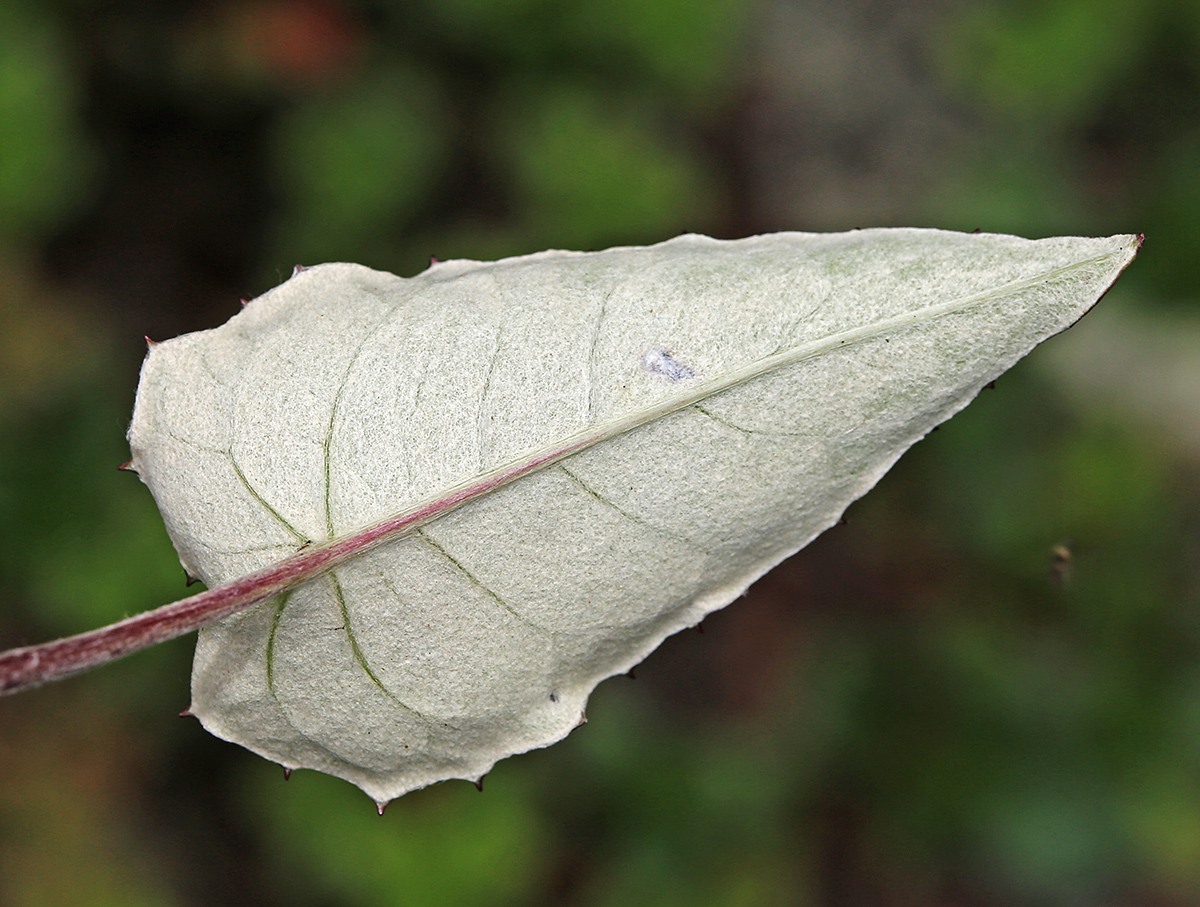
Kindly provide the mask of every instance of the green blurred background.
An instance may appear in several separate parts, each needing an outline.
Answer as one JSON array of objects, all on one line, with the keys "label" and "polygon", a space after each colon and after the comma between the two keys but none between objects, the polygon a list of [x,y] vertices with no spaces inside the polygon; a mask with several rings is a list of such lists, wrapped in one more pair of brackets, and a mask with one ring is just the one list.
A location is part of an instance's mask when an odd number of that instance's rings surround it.
[{"label": "green blurred background", "polygon": [[0,904],[7,905],[623,905],[962,905],[1192,905],[1200,903],[1200,315],[1200,4],[1195,0],[935,0],[415,0],[5,1],[0,2],[0,647],[78,632],[184,595],[183,576],[146,490],[118,471],[144,341],[217,325],[302,263],[349,259],[409,276],[438,259],[652,242],[689,230],[727,238],[773,230],[915,225],[1039,235],[1146,232],[1144,253],[1097,312],[1037,352],[911,454],[833,530],[695,631],[671,639],[629,678],[603,683],[589,706],[590,723],[557,746],[500,763],[482,793],[455,781],[404,797],[382,817],[355,787],[305,771],[293,776],[173,715],[188,703],[189,638],[79,678],[0,702]]}]

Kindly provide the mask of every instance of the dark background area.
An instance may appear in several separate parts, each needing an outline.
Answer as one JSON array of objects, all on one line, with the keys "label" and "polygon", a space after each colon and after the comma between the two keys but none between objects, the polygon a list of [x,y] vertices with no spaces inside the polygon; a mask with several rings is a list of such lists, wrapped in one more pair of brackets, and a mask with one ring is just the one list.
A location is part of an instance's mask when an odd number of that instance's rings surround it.
[{"label": "dark background area", "polygon": [[138,2],[4,0],[0,19],[0,646],[78,632],[183,596],[183,576],[147,491],[115,466],[129,457],[124,438],[146,334],[157,339],[218,325],[301,263],[348,259],[409,276],[438,259],[654,242],[688,230],[728,238],[760,232],[907,225],[1041,235],[1146,232],[1144,252],[1097,312],[1029,358],[913,452],[836,528],[755,585],[749,596],[664,644],[635,674],[603,683],[588,706],[589,724],[556,746],[499,763],[482,793],[455,781],[402,797],[381,817],[355,787],[308,771],[293,776],[173,715],[188,703],[189,638],[78,678],[0,702],[0,905],[778,905],[1119,905],[1167,907],[1200,903],[1200,325],[1195,265],[1200,215],[1200,5],[1192,0],[943,0],[921,5],[880,0],[502,0]]}]

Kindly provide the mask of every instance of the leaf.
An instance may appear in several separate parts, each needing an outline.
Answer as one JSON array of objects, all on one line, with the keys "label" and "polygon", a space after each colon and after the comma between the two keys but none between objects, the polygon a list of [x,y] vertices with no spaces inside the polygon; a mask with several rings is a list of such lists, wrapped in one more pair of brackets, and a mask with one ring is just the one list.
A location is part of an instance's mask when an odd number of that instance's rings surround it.
[{"label": "leaf", "polygon": [[196,653],[191,710],[210,731],[290,767],[313,767],[351,780],[380,803],[443,778],[479,779],[498,759],[561,739],[581,721],[587,697],[601,679],[629,670],[665,638],[742,595],[749,584],[835,522],[915,442],[1041,341],[1078,320],[1133,258],[1141,237],[1025,239],[927,230],[880,229],[828,235],[785,233],[727,242],[686,235],[655,246],[590,253],[548,252],[496,262],[446,261],[409,280],[346,263],[303,269],[220,327],[155,345],[144,364],[130,436],[134,466],[153,492],[185,568],[212,587],[334,538],[370,549],[265,603],[201,629]]}]

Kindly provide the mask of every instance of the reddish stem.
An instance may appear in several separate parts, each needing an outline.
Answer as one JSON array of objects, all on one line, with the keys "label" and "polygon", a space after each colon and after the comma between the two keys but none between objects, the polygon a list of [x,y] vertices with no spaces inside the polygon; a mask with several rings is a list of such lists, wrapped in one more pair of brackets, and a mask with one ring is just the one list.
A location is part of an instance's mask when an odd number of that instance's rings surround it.
[{"label": "reddish stem", "polygon": [[176,637],[264,601],[317,576],[397,536],[407,532],[513,480],[595,443],[599,436],[581,434],[556,449],[516,463],[464,485],[436,499],[385,520],[352,535],[307,548],[271,566],[212,589],[98,629],[46,643],[0,652],[0,695],[28,689],[93,668],[139,650]]},{"label": "reddish stem", "polygon": [[34,646],[13,649],[0,654],[0,694],[20,691],[87,670],[154,644],[168,640],[263,601],[333,566],[330,547],[322,547],[301,552],[264,570],[244,576],[230,583],[92,631]]}]

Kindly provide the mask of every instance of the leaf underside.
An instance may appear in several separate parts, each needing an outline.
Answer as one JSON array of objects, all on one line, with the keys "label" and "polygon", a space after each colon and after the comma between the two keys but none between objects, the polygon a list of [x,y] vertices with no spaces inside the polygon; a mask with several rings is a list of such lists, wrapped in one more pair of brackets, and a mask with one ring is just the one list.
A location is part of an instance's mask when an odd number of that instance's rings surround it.
[{"label": "leaf underside", "polygon": [[316,768],[353,781],[380,803],[444,778],[478,779],[500,758],[559,740],[579,723],[587,697],[600,680],[629,670],[667,637],[741,595],[750,583],[826,529],[914,443],[1040,342],[1080,318],[1135,256],[1140,237],[1046,239],[880,228],[841,234],[781,233],[728,242],[687,235],[655,246],[590,253],[550,252],[489,263],[450,260],[408,280],[352,264],[320,265],[297,273],[220,327],[155,345],[144,364],[130,435],[134,467],[153,492],[185,568],[212,587],[331,539],[349,537],[398,514],[425,514],[377,546],[272,600],[201,629],[194,666],[192,711],[210,731],[292,768]]}]

